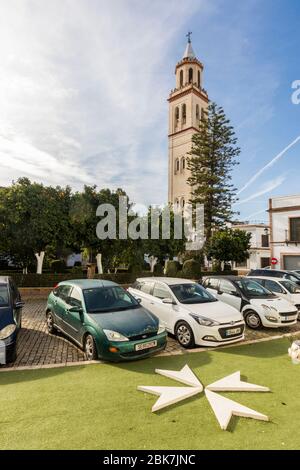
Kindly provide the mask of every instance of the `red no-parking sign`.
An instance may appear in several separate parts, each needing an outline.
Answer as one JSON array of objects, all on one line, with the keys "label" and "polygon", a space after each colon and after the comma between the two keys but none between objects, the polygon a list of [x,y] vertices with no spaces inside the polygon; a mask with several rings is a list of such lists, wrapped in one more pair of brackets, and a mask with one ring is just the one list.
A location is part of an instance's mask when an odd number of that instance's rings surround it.
[{"label": "red no-parking sign", "polygon": [[278,263],[278,259],[276,258],[272,258],[271,260],[271,264],[274,265],[276,265]]}]

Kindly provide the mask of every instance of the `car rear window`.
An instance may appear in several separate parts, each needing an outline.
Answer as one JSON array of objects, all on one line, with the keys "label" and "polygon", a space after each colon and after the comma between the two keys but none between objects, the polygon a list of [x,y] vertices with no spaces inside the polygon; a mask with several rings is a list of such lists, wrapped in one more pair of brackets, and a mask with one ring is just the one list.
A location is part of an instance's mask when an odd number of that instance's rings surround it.
[{"label": "car rear window", "polygon": [[6,284],[0,284],[0,307],[7,306],[9,303],[9,299],[8,288]]}]

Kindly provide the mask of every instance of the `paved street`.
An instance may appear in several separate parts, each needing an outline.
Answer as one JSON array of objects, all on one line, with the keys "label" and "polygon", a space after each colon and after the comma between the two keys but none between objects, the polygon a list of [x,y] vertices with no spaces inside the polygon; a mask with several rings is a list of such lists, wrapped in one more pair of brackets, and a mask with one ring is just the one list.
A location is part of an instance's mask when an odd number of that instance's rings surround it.
[{"label": "paved street", "polygon": [[[56,335],[49,335],[46,329],[44,309],[46,301],[41,299],[27,300],[23,312],[22,329],[19,335],[17,361],[13,364],[11,364],[7,367],[32,366],[37,366],[55,364],[64,364],[81,361],[85,360],[83,352],[74,344],[60,334]],[[255,331],[247,329],[246,334],[246,340],[255,340],[292,332],[300,332],[300,321],[298,324],[291,328],[271,329],[263,329],[259,331]],[[169,337],[167,348],[163,354],[177,354],[186,352],[173,338]]]}]

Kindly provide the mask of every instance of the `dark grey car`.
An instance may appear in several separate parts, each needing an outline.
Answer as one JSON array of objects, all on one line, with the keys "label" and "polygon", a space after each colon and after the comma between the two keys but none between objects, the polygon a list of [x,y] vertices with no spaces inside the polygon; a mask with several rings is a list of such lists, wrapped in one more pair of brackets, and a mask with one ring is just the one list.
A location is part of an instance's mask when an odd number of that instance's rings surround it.
[{"label": "dark grey car", "polygon": [[16,349],[18,333],[21,328],[22,320],[22,308],[24,304],[21,299],[21,296],[15,283],[12,278],[6,276],[4,277],[0,277],[0,364],[4,364],[15,361],[16,355]]}]

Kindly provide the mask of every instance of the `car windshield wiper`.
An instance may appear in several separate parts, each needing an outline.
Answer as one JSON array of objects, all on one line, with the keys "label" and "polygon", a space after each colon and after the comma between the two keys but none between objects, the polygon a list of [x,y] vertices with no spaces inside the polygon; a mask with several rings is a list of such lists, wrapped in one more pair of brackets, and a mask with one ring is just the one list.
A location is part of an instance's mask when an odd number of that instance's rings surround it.
[{"label": "car windshield wiper", "polygon": [[91,313],[102,313],[120,311],[127,310],[129,309],[136,308],[141,304],[135,304],[137,305],[133,305],[124,307],[113,307],[102,309],[89,309],[88,311]]},{"label": "car windshield wiper", "polygon": [[186,304],[197,304],[208,303],[217,301],[217,299],[202,299],[204,300],[197,299],[199,300],[193,299],[187,299],[183,301],[181,301],[181,303]]}]

